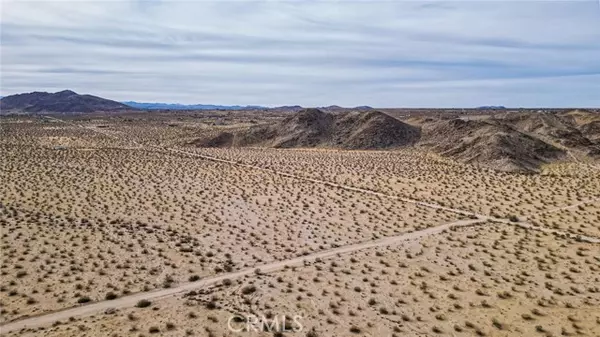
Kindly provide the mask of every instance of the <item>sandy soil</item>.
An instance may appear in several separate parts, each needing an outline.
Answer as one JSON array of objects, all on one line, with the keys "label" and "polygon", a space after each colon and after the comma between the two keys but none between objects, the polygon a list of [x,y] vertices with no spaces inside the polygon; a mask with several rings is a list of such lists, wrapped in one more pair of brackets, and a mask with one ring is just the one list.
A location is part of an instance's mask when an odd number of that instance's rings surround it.
[{"label": "sandy soil", "polygon": [[[154,302],[149,308],[128,308],[99,314],[91,318],[74,318],[41,330],[24,330],[20,335],[44,333],[49,336],[99,335],[106,333],[142,335],[158,329],[161,335],[195,334],[209,336],[236,336],[241,334],[229,330],[228,321],[232,315],[254,314],[260,317],[301,316],[302,330],[299,335],[317,336],[452,335],[456,336],[597,335],[600,331],[598,284],[600,273],[597,261],[599,246],[573,241],[557,241],[552,235],[499,225],[489,225],[451,230],[394,245],[363,250],[331,259],[324,259],[269,274],[247,276],[231,283]],[[272,332],[259,334],[251,331],[246,334],[272,336]]]},{"label": "sandy soil", "polygon": [[[464,165],[419,150],[362,151],[235,149],[199,149],[185,145],[198,134],[243,125],[249,120],[227,122],[220,119],[167,120],[150,116],[137,119],[118,117],[56,120],[20,117],[2,119],[0,207],[1,242],[0,271],[0,306],[2,323],[111,298],[96,309],[95,317],[60,316],[61,323],[52,323],[58,316],[47,316],[43,326],[20,334],[57,336],[160,335],[235,336],[226,325],[232,314],[303,315],[303,336],[491,335],[496,336],[600,334],[599,245],[551,233],[555,231],[599,237],[600,180],[596,169],[586,163],[566,163],[547,166],[541,175],[506,174]],[[443,231],[442,225],[474,216],[514,217],[543,228],[545,232],[518,228],[510,222]],[[148,308],[132,308],[139,298],[128,296],[146,291],[176,295],[169,298],[155,297]],[[334,255],[359,243],[371,243],[391,241],[378,248],[364,246],[350,254]],[[296,261],[299,265],[285,269],[280,261]],[[226,162],[202,159],[189,153],[222,159]],[[432,235],[417,239],[418,230]],[[253,270],[260,265],[265,269],[260,275]],[[199,287],[195,294],[179,293]],[[301,262],[311,256],[314,262]]]}]

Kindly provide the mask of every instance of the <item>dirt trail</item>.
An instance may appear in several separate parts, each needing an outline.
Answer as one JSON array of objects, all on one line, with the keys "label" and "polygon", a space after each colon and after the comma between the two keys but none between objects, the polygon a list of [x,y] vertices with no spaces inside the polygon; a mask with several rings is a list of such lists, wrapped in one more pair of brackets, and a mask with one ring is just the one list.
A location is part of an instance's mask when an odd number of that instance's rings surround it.
[{"label": "dirt trail", "polygon": [[[241,162],[219,158],[198,153],[175,148],[168,148],[150,145],[145,146],[132,139],[127,140],[142,149],[153,149],[158,151],[175,153],[200,158],[205,160],[237,166],[249,169],[261,171],[279,175],[286,177],[310,182],[347,190],[357,192],[414,204],[419,206],[437,209],[474,218],[484,219],[497,222],[518,226],[522,228],[537,230],[548,233],[551,233],[571,238],[593,243],[600,243],[600,238],[596,237],[579,235],[566,232],[557,231],[549,228],[536,226],[526,222],[513,222],[508,219],[493,217],[464,210],[441,206],[441,205],[383,193],[362,188],[334,183],[329,181],[305,177],[285,172],[254,165],[246,164]],[[112,138],[121,139],[117,136],[94,128],[88,128],[84,126],[62,120],[54,117],[46,116],[48,118],[60,122],[85,128],[93,132],[97,132]],[[551,212],[580,205],[580,203],[563,207],[547,211],[545,212]],[[527,218],[522,219],[527,221]]]},{"label": "dirt trail", "polygon": [[[251,169],[263,171],[295,179],[321,184],[328,186],[357,192],[414,204],[425,207],[436,209],[485,220],[502,223],[527,229],[536,230],[544,232],[572,238],[592,243],[600,243],[600,238],[590,236],[578,235],[566,232],[558,231],[549,228],[541,227],[525,222],[515,222],[508,219],[494,217],[454,208],[445,207],[437,204],[425,202],[403,197],[391,195],[366,189],[345,185],[317,179],[304,177],[288,173],[265,168],[258,166],[240,163],[233,161],[182,150],[171,148],[166,148],[154,147],[152,148],[193,156],[212,161],[230,164]],[[567,208],[579,206],[581,203],[554,209],[546,212],[557,211]]]},{"label": "dirt trail", "polygon": [[[372,195],[387,198],[414,204],[435,209],[438,209],[466,216],[479,217],[487,217],[487,216],[464,210],[446,207],[437,204],[424,202],[408,198],[386,194],[362,188],[339,184],[328,181],[300,176],[286,172],[269,169],[259,166],[241,163],[237,161],[224,159],[194,152],[175,148],[167,148],[158,146],[150,145],[145,146],[132,139],[126,139],[130,142],[139,147],[153,149],[159,151],[165,151],[199,158],[215,162],[227,164],[236,166],[275,174],[290,178],[307,181],[324,185],[343,189]],[[74,125],[88,130],[99,133],[108,137],[119,139],[121,138],[113,134],[108,133],[102,130],[87,127],[49,116],[45,118],[68,124]]]},{"label": "dirt trail", "polygon": [[163,148],[155,146],[148,146],[154,149],[182,154],[216,162],[224,163],[250,169],[257,170],[279,175],[290,178],[307,181],[328,186],[372,195],[409,203],[431,208],[438,209],[466,216],[487,217],[487,216],[464,210],[446,207],[437,204],[424,202],[408,198],[391,195],[362,188],[334,183],[329,181],[305,177],[285,172],[272,169],[268,169],[260,166],[252,165],[197,153],[173,148]]},{"label": "dirt trail", "polygon": [[560,211],[578,207],[578,206],[595,203],[596,202],[600,202],[600,198],[594,198],[586,200],[585,200],[578,203],[566,206],[553,209],[540,212],[539,212],[534,215],[538,215],[550,213],[558,212]]},{"label": "dirt trail", "polygon": [[50,324],[57,321],[66,321],[70,318],[87,316],[103,312],[108,309],[119,309],[133,307],[141,299],[156,300],[217,284],[226,279],[236,279],[246,276],[255,275],[256,269],[260,269],[261,273],[268,273],[277,271],[289,266],[303,266],[307,262],[334,257],[340,254],[345,254],[369,248],[388,246],[411,240],[416,240],[429,235],[437,234],[455,227],[471,226],[485,222],[484,218],[472,220],[462,220],[418,231],[340,247],[322,251],[307,255],[285,260],[273,262],[207,278],[196,282],[182,284],[177,287],[139,293],[113,300],[107,300],[79,306],[11,322],[0,326],[0,333],[6,333],[27,328],[34,328]]}]

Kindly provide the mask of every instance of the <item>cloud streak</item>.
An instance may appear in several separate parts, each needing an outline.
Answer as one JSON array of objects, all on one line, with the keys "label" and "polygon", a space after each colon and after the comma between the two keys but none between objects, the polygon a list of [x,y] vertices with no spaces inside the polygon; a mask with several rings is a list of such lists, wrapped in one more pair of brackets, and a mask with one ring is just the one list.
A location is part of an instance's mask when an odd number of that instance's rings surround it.
[{"label": "cloud streak", "polygon": [[195,103],[280,105],[299,104],[307,106],[338,105],[370,105],[378,107],[427,106],[469,106],[497,104],[512,106],[600,106],[600,9],[596,1],[466,2],[437,1],[433,2],[321,2],[317,1],[257,2],[109,1],[55,2],[8,1],[1,7],[1,95],[38,90],[55,91],[67,88],[119,100]]}]

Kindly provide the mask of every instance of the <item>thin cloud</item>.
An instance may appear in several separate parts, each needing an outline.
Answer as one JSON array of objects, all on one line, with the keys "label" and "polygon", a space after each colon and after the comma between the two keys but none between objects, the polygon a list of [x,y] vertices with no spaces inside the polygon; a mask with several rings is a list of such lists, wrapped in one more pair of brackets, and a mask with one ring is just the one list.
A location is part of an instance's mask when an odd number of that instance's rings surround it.
[{"label": "thin cloud", "polygon": [[244,2],[120,1],[48,2],[10,1],[2,5],[1,28],[1,95],[38,90],[55,91],[67,88],[119,100],[195,103],[280,105],[299,104],[307,106],[337,105],[406,106],[471,106],[489,104],[517,106],[599,106],[600,85],[600,9],[596,2],[551,1],[505,2],[440,2]]}]

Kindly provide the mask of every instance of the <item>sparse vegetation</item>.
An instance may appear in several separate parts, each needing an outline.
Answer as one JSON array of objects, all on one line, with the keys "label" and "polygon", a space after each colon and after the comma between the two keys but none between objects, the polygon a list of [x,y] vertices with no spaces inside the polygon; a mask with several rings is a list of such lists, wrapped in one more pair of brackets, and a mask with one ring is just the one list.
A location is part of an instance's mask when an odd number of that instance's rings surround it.
[{"label": "sparse vegetation", "polygon": [[143,299],[139,301],[138,301],[136,305],[136,307],[140,308],[144,308],[148,307],[152,304],[151,301]]},{"label": "sparse vegetation", "polygon": [[[122,333],[221,336],[232,312],[285,313],[317,317],[305,320],[305,336],[362,334],[399,336],[412,334],[527,335],[596,335],[600,326],[592,308],[599,306],[597,245],[584,241],[585,236],[600,236],[600,211],[596,202],[587,202],[600,188],[594,169],[582,163],[552,164],[539,175],[506,174],[467,165],[415,148],[386,151],[332,151],[321,149],[196,148],[184,141],[226,129],[248,127],[248,117],[215,112],[234,125],[197,127],[206,117],[177,116],[188,128],[165,126],[174,123],[173,116],[154,115],[140,116],[88,119],[67,116],[78,126],[19,116],[3,121],[0,168],[5,176],[0,190],[1,260],[0,302],[4,322],[94,301],[115,300],[126,295],[180,285],[239,270],[251,271],[244,277],[235,277],[168,299],[138,301],[136,307],[107,311],[91,320],[76,318],[43,331],[50,336],[109,331],[117,324],[128,324]],[[316,252],[427,229],[466,219],[478,219],[478,215],[499,217],[505,222],[455,226],[415,239],[297,263],[275,272],[260,267],[268,263],[307,257]],[[397,196],[476,213],[472,215],[402,201]],[[192,154],[234,160],[236,164],[202,160]],[[170,152],[159,147],[184,149],[185,153]],[[291,178],[278,172],[313,179]],[[248,168],[244,164],[260,166],[263,170]],[[93,132],[98,124],[109,126]]]}]

